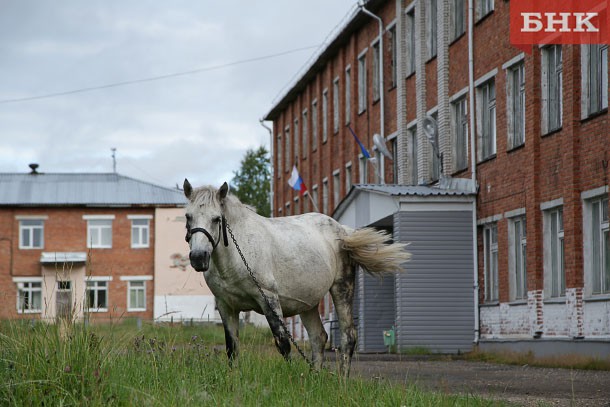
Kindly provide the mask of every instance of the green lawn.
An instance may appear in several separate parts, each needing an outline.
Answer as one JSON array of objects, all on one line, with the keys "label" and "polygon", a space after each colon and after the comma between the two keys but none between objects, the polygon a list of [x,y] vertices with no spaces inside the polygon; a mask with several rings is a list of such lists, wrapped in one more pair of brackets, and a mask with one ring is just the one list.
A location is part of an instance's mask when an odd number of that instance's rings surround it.
[{"label": "green lawn", "polygon": [[134,322],[86,327],[80,323],[63,329],[55,325],[13,321],[0,324],[0,405],[21,406],[104,406],[113,405],[136,406],[219,406],[320,406],[485,406],[493,403],[467,396],[459,397],[421,391],[414,387],[406,387],[385,382],[355,379],[343,380],[330,371],[310,372],[307,363],[296,358],[288,364],[275,351],[269,331],[250,327],[243,328],[240,360],[232,368],[228,365],[224,351],[223,328],[214,325],[194,326],[144,324],[139,330]]}]

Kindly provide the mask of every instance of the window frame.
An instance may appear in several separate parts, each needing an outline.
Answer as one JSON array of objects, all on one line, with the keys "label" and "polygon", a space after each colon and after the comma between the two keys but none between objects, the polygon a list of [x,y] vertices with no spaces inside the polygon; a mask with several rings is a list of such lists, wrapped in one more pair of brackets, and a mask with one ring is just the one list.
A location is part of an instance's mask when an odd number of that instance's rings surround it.
[{"label": "window frame", "polygon": [[476,94],[478,103],[477,108],[478,156],[479,162],[487,160],[494,157],[497,153],[497,121],[496,100],[497,96],[495,84],[495,75],[489,79],[478,85]]},{"label": "window frame", "polygon": [[413,7],[405,12],[406,20],[406,46],[407,50],[406,63],[406,75],[407,77],[415,73],[416,69],[416,54],[415,50],[416,46],[415,7]]},{"label": "window frame", "polygon": [[328,105],[328,88],[324,88],[322,95],[322,142],[324,145],[328,140],[328,124],[329,120],[328,114],[329,116]]},{"label": "window frame", "polygon": [[[541,116],[542,120],[542,134],[545,135],[562,129],[563,113],[563,50],[561,45],[550,45],[541,48],[542,56],[542,72],[541,76],[542,84],[542,97],[541,104],[542,112]],[[554,95],[557,100],[551,101]]]},{"label": "window frame", "polygon": [[[499,255],[498,244],[498,226],[497,222],[495,222],[484,225],[483,230],[484,264],[484,303],[488,303],[494,304],[499,302],[499,290],[498,259]],[[490,269],[490,259],[492,267]],[[493,239],[495,235],[495,242]]]},{"label": "window frame", "polygon": [[582,61],[582,80],[583,103],[583,118],[587,118],[591,116],[595,115],[608,109],[608,44],[584,44],[581,49]]},{"label": "window frame", "polygon": [[[87,221],[87,238],[86,247],[92,249],[112,249],[113,245],[113,222],[116,216],[112,215],[83,215],[83,219]],[[103,243],[104,236],[103,229],[110,229],[109,242]],[[97,230],[96,234],[98,235],[99,243],[95,244],[92,239],[94,230]]]},{"label": "window frame", "polygon": [[372,97],[373,103],[379,102],[381,95],[380,73],[381,67],[381,57],[380,40],[376,39],[371,45],[373,57],[372,68]]},{"label": "window frame", "polygon": [[[44,224],[47,217],[17,217],[19,224],[19,249],[26,250],[37,250],[44,249]],[[24,235],[27,230],[29,243],[26,245]],[[36,240],[35,236],[38,231],[39,246],[35,244]]]},{"label": "window frame", "polygon": [[340,99],[339,101],[340,89],[339,82],[340,80],[338,76],[333,80],[333,134],[337,134],[339,130],[340,116]]},{"label": "window frame", "polygon": [[[107,312],[109,308],[109,281],[112,281],[112,276],[106,277],[90,277],[86,278],[85,283],[85,311],[89,313]],[[105,307],[99,306],[99,292],[105,292]],[[95,301],[98,306],[96,307],[90,307],[89,301],[90,297],[89,297],[91,290],[95,298]]]},{"label": "window frame", "polygon": [[312,137],[311,142],[312,142],[312,146],[311,150],[312,152],[317,150],[319,132],[318,119],[318,101],[316,97],[312,102],[311,113],[311,133]]},{"label": "window frame", "polygon": [[366,111],[368,102],[367,97],[367,83],[366,60],[366,55],[367,49],[358,56],[358,114],[361,114]]},{"label": "window frame", "polygon": [[[18,314],[29,314],[42,313],[43,299],[42,290],[43,292],[43,277],[14,277],[13,282],[17,284],[16,309]],[[31,299],[38,297],[37,301],[32,300],[28,307],[22,305],[25,304],[25,299],[23,296],[26,292]],[[37,305],[37,309],[33,307]]]},{"label": "window frame", "polygon": [[451,26],[450,30],[451,34],[450,42],[452,42],[463,35],[466,31],[466,12],[465,8],[466,6],[464,0],[452,0],[450,4],[451,8],[450,12]]},{"label": "window frame", "polygon": [[508,150],[514,149],[525,144],[526,134],[525,128],[526,124],[526,118],[525,65],[523,59],[507,68],[507,92],[508,136]]},{"label": "window frame", "polygon": [[564,298],[566,294],[565,257],[564,224],[563,226],[563,198],[554,203],[543,207],[544,270],[544,290],[546,299]]},{"label": "window frame", "polygon": [[469,125],[468,120],[468,101],[467,96],[462,96],[451,102],[452,110],[453,149],[453,161],[454,171],[461,171],[468,168],[468,129]]},{"label": "window frame", "polygon": [[[131,248],[133,249],[150,248],[150,222],[153,217],[150,215],[128,215],[128,219],[131,220]],[[141,239],[145,232],[146,239],[146,243],[139,242],[134,245],[134,229],[137,229],[139,235]],[[146,225],[136,225],[134,221],[146,221]]]},{"label": "window frame", "polygon": [[308,142],[308,110],[306,107],[302,112],[302,129],[301,133],[302,137],[301,141],[302,143],[302,157],[304,160],[307,156],[307,152],[309,147]]},{"label": "window frame", "polygon": [[345,69],[345,123],[346,125],[350,124],[351,120],[351,67],[349,64]]},{"label": "window frame", "polygon": [[509,293],[511,301],[522,301],[527,300],[527,224],[525,215],[519,215],[509,218],[509,271],[511,280]]},{"label": "window frame", "polygon": [[[147,281],[152,281],[154,277],[150,276],[121,276],[119,280],[127,282],[127,312],[143,312],[147,311]],[[142,292],[143,296],[143,307],[132,306],[131,297],[132,291],[137,293],[138,292]],[[134,286],[134,283],[142,283],[142,286]],[[136,305],[141,305],[139,304],[133,304]]]}]

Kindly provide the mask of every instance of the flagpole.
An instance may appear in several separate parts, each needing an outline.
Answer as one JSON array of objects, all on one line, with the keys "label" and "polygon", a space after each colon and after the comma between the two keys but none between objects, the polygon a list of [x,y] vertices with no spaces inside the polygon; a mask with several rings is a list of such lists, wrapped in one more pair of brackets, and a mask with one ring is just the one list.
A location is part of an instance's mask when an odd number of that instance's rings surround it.
[{"label": "flagpole", "polygon": [[308,191],[307,194],[313,206],[316,211],[316,212],[320,213],[318,206],[317,206],[312,197],[311,194],[310,195]]}]

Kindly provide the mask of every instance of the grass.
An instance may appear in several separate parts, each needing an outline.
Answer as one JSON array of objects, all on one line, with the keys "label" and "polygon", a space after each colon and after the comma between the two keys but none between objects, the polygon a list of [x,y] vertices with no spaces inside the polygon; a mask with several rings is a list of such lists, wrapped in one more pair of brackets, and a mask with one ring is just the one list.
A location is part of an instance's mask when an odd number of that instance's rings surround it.
[{"label": "grass", "polygon": [[296,358],[288,364],[275,352],[269,331],[246,326],[242,331],[242,345],[239,361],[230,368],[224,353],[222,328],[210,325],[204,326],[160,325],[144,324],[140,330],[131,322],[108,325],[74,325],[66,327],[43,323],[11,322],[0,323],[0,405],[23,406],[39,405],[88,406],[175,406],[208,405],[212,406],[257,405],[291,406],[298,405],[393,406],[488,406],[492,402],[468,396],[452,396],[439,393],[424,392],[415,387],[405,387],[387,382],[352,379],[344,380],[332,373],[332,369],[316,373],[311,371],[305,362]]},{"label": "grass", "polygon": [[493,363],[515,365],[526,365],[540,367],[573,369],[592,370],[610,370],[610,358],[602,359],[571,354],[572,355],[564,355],[553,357],[537,357],[531,352],[524,353],[516,352],[483,352],[475,350],[457,358],[468,360],[481,361]]}]

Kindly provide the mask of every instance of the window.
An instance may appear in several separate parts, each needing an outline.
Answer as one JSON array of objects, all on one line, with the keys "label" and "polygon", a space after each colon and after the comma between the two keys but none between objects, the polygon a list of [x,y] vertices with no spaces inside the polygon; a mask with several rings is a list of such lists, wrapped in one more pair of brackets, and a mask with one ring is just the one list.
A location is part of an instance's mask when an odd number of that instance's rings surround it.
[{"label": "window", "polygon": [[437,14],[437,0],[432,0],[426,3],[429,7],[426,7],[426,14],[427,44],[428,58],[429,60],[437,56],[437,33],[438,29]]},{"label": "window", "polygon": [[293,201],[294,201],[293,208],[294,206],[294,215],[302,214],[304,212],[299,212],[299,196],[295,197]]},{"label": "window", "polygon": [[88,222],[87,231],[87,248],[112,248],[112,222],[114,218],[114,215],[91,216],[87,215],[82,217]]},{"label": "window", "polygon": [[351,68],[347,66],[345,73],[345,124],[349,124],[351,120]]},{"label": "window", "polygon": [[583,98],[586,103],[586,108],[587,116],[594,114],[608,108],[608,44],[591,44],[587,45],[583,45],[583,70],[582,74],[583,80]]},{"label": "window", "polygon": [[511,252],[509,260],[509,266],[511,273],[511,300],[522,300],[527,299],[526,256],[526,221],[525,217],[517,217],[509,220],[509,247]]},{"label": "window", "polygon": [[282,136],[280,132],[277,137],[277,168],[278,174],[281,174],[283,161],[282,160]]},{"label": "window", "polygon": [[328,89],[323,90],[322,116],[323,114],[322,125],[322,142],[324,143],[327,141],[328,137]]},{"label": "window", "polygon": [[314,185],[312,188],[312,197],[315,209],[315,210],[319,211],[318,206],[319,203],[318,198],[319,198],[318,193],[318,185]]},{"label": "window", "polygon": [[358,59],[358,112],[359,114],[366,110],[367,102],[366,72],[366,55],[361,55]]},{"label": "window", "polygon": [[131,240],[131,248],[148,248],[150,244],[149,245],[150,227],[150,216],[128,216],[132,223],[131,232],[132,239]]},{"label": "window", "polygon": [[394,25],[389,28],[390,44],[390,64],[391,68],[390,73],[390,77],[391,87],[393,88],[397,86],[397,47],[396,26]]},{"label": "window", "polygon": [[312,111],[311,109],[312,118],[311,116],[312,122],[312,151],[315,151],[317,149],[318,139],[318,103],[315,99],[312,103]]},{"label": "window", "polygon": [[416,125],[411,127],[407,129],[408,133],[409,142],[411,146],[410,154],[410,158],[412,171],[412,175],[411,179],[412,185],[418,185],[419,181],[418,166],[418,141]]},{"label": "window", "polygon": [[359,183],[362,184],[367,184],[368,182],[368,159],[362,155],[359,155]]},{"label": "window", "polygon": [[560,45],[552,45],[542,49],[542,122],[542,133],[546,134],[561,128],[562,124],[562,49]]},{"label": "window", "polygon": [[478,149],[480,161],[490,158],[496,154],[496,104],[495,83],[494,78],[477,87],[477,93],[479,104],[478,108],[479,120],[478,130],[479,132],[478,138],[479,144]]},{"label": "window", "polygon": [[373,74],[372,83],[373,101],[375,102],[380,99],[380,42],[378,41],[372,45],[373,51]]},{"label": "window", "polygon": [[545,287],[545,296],[552,298],[563,297],[565,293],[564,245],[563,210],[561,206],[545,211],[543,219],[544,223],[544,234],[545,256],[544,263],[545,271],[544,275]]},{"label": "window", "polygon": [[413,7],[406,15],[406,31],[407,57],[406,61],[407,63],[406,72],[407,76],[415,72],[415,68],[416,60],[415,56],[416,46],[415,15],[415,11]]},{"label": "window", "polygon": [[291,170],[291,144],[290,127],[286,126],[284,134],[285,138],[285,171],[287,172]]},{"label": "window", "polygon": [[293,142],[294,148],[294,152],[295,162],[298,162],[299,154],[299,148],[300,144],[299,135],[299,120],[295,118],[294,123],[294,144]]},{"label": "window", "polygon": [[610,293],[610,268],[609,249],[610,245],[609,234],[608,203],[608,197],[602,197],[594,200],[590,202],[591,214],[591,226],[592,278],[592,294],[605,294]]},{"label": "window", "polygon": [[466,96],[452,103],[453,121],[453,125],[452,127],[454,132],[453,147],[455,171],[460,171],[467,168],[468,144],[468,118],[467,101]]},{"label": "window", "polygon": [[499,300],[498,279],[498,253],[497,230],[497,224],[493,223],[484,227],[483,231],[484,249],[484,275],[485,279],[484,283],[485,287],[485,302],[495,302]]},{"label": "window", "polygon": [[478,14],[478,18],[476,19],[481,19],[490,13],[494,10],[494,0],[477,0],[478,4],[477,10]]},{"label": "window", "polygon": [[398,184],[398,139],[399,138],[395,137],[390,140],[392,156],[392,164],[393,180],[392,180],[394,184]]},{"label": "window", "polygon": [[40,219],[21,219],[19,222],[19,249],[40,249],[44,248],[44,220]]},{"label": "window", "polygon": [[110,278],[99,279],[95,278],[92,278],[86,281],[86,308],[88,312],[106,312],[108,309],[108,282]]},{"label": "window", "polygon": [[333,193],[334,202],[333,204],[335,208],[338,204],[340,199],[340,171],[336,169],[333,173]]},{"label": "window", "polygon": [[40,313],[42,310],[42,278],[37,279],[26,280],[20,279],[13,279],[17,284],[18,291],[17,300],[17,309],[18,313]]},{"label": "window", "polygon": [[322,196],[323,202],[323,213],[328,215],[329,211],[329,198],[328,179],[324,177],[323,182],[323,198]]},{"label": "window", "polygon": [[151,275],[145,276],[121,276],[119,280],[128,282],[127,291],[127,311],[132,312],[137,312],[146,311],[146,282],[152,280],[153,278]]},{"label": "window", "polygon": [[465,19],[466,16],[465,11],[465,0],[451,0],[451,8],[450,12],[451,16],[451,41],[456,39],[465,33],[465,26],[466,28]]},{"label": "window", "polygon": [[524,144],[525,140],[525,72],[523,63],[520,63],[508,69],[508,91],[507,95],[508,115],[508,148],[512,149]]},{"label": "window", "polygon": [[302,114],[302,157],[305,158],[307,157],[308,143],[308,113],[307,109],[305,109]]},{"label": "window", "polygon": [[291,203],[289,202],[288,201],[285,205],[286,210],[285,211],[285,216],[290,216],[292,215],[291,208]]},{"label": "window", "polygon": [[336,133],[339,131],[339,78],[337,77],[333,82],[333,132]]},{"label": "window", "polygon": [[306,191],[303,196],[303,213],[308,213],[310,212],[309,203],[309,195],[308,191]]},{"label": "window", "polygon": [[[430,149],[430,155],[431,159],[429,165],[430,163],[430,177],[431,181],[438,181],[440,176],[441,170],[441,161],[439,156],[441,153],[440,148],[440,143],[438,131],[436,133],[434,148],[431,143],[429,143]],[[438,110],[430,115],[437,124],[438,122]]]},{"label": "window", "polygon": [[353,184],[352,177],[352,165],[350,161],[346,166],[345,169],[345,174],[346,187],[346,191],[349,192]]}]

